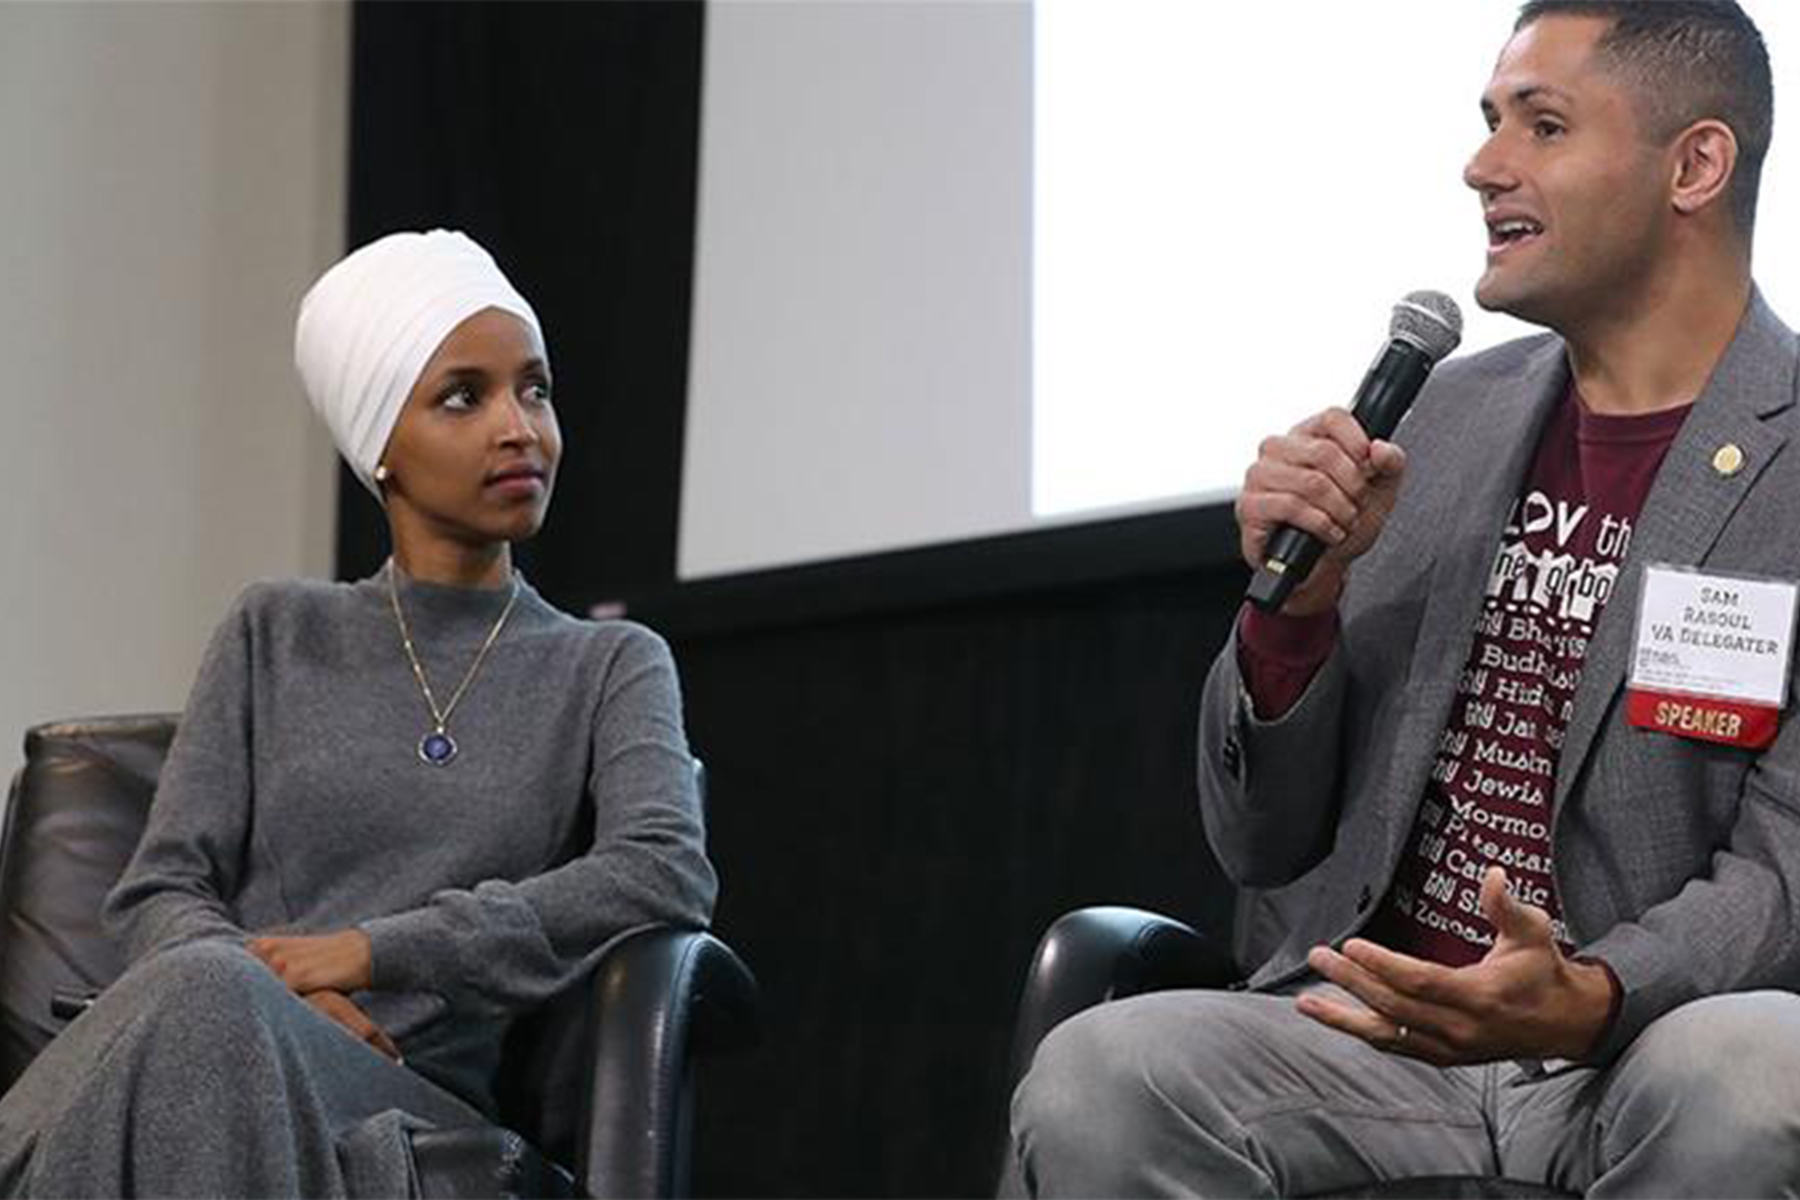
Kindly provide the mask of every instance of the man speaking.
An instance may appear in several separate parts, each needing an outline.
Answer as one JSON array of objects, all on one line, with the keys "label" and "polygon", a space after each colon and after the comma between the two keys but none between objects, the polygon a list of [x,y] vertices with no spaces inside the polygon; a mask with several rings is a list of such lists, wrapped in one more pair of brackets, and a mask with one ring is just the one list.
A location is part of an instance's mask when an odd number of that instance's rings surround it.
[{"label": "man speaking", "polygon": [[1035,1195],[1307,1195],[1404,1175],[1501,1174],[1594,1195],[1773,1196],[1800,1189],[1800,864],[1800,733],[1791,680],[1800,553],[1800,346],[1755,290],[1750,268],[1759,175],[1773,123],[1770,65],[1759,33],[1734,2],[1535,0],[1525,5],[1480,101],[1490,132],[1464,170],[1485,218],[1488,257],[1476,299],[1553,331],[1438,367],[1393,442],[1370,439],[1346,411],[1328,411],[1263,444],[1236,505],[1246,560],[1260,568],[1271,533],[1285,525],[1322,539],[1327,551],[1277,613],[1246,609],[1207,682],[1199,731],[1204,825],[1218,859],[1240,885],[1291,890],[1303,903],[1287,940],[1241,993],[1170,992],[1098,1007],[1052,1032],[1014,1102],[1020,1175]]}]

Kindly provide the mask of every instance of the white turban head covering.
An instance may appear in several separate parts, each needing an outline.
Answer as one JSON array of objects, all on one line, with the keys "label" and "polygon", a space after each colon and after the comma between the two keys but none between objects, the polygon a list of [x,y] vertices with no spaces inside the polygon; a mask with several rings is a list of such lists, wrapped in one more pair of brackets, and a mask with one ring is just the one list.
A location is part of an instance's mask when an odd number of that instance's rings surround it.
[{"label": "white turban head covering", "polygon": [[531,305],[512,287],[489,254],[466,234],[440,230],[394,233],[360,248],[326,271],[301,302],[295,337],[295,361],[311,404],[326,423],[340,452],[364,485],[381,498],[373,476],[410,391],[441,342],[463,321],[486,308],[499,308],[524,320],[542,344],[542,331]]}]

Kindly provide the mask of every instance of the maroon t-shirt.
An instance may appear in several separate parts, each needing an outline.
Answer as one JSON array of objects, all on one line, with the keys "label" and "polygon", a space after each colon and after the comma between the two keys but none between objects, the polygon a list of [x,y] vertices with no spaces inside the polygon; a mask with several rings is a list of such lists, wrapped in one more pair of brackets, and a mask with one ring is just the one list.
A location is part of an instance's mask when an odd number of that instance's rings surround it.
[{"label": "maroon t-shirt", "polygon": [[[1478,910],[1480,879],[1488,865],[1505,867],[1513,895],[1550,913],[1559,941],[1567,944],[1551,872],[1549,835],[1554,774],[1589,640],[1615,582],[1636,519],[1658,468],[1688,411],[1686,407],[1636,417],[1590,414],[1572,390],[1548,421],[1520,495],[1509,515],[1452,711],[1439,740],[1437,757],[1396,876],[1367,936],[1397,950],[1451,966],[1478,961],[1492,944],[1493,930]],[[1259,714],[1279,714],[1297,698],[1301,658],[1316,654],[1313,671],[1330,650],[1317,622],[1276,618],[1246,619],[1239,633],[1246,684]]]}]

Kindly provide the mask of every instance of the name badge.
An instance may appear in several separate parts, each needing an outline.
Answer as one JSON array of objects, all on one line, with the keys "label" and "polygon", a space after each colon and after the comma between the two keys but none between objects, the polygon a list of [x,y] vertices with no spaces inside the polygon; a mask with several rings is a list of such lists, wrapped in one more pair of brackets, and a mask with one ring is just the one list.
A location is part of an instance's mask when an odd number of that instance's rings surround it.
[{"label": "name badge", "polygon": [[1647,566],[1640,601],[1627,699],[1627,719],[1632,725],[1667,733],[1750,748],[1767,747],[1775,737],[1787,689],[1798,590],[1794,583],[1712,574],[1689,568],[1656,564]]}]

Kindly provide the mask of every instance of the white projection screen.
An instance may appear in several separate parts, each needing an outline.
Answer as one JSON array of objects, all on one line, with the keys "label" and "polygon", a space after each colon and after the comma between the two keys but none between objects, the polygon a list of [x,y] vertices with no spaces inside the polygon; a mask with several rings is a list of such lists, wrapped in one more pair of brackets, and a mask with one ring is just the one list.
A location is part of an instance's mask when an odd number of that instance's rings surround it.
[{"label": "white projection screen", "polygon": [[[1530,330],[1475,308],[1471,294],[1486,236],[1461,168],[1485,134],[1477,100],[1516,11],[1514,0],[1305,0],[1226,6],[1187,0],[715,0],[708,9],[692,353],[678,551],[679,577],[695,580],[1229,499],[1260,437],[1349,395],[1380,344],[1391,302],[1415,287],[1446,290],[1465,308],[1468,351]],[[1800,321],[1800,145],[1781,119],[1765,176],[1756,248],[1758,277],[1778,312]],[[1800,5],[1746,0],[1771,47],[1781,101],[1800,77]]]}]

